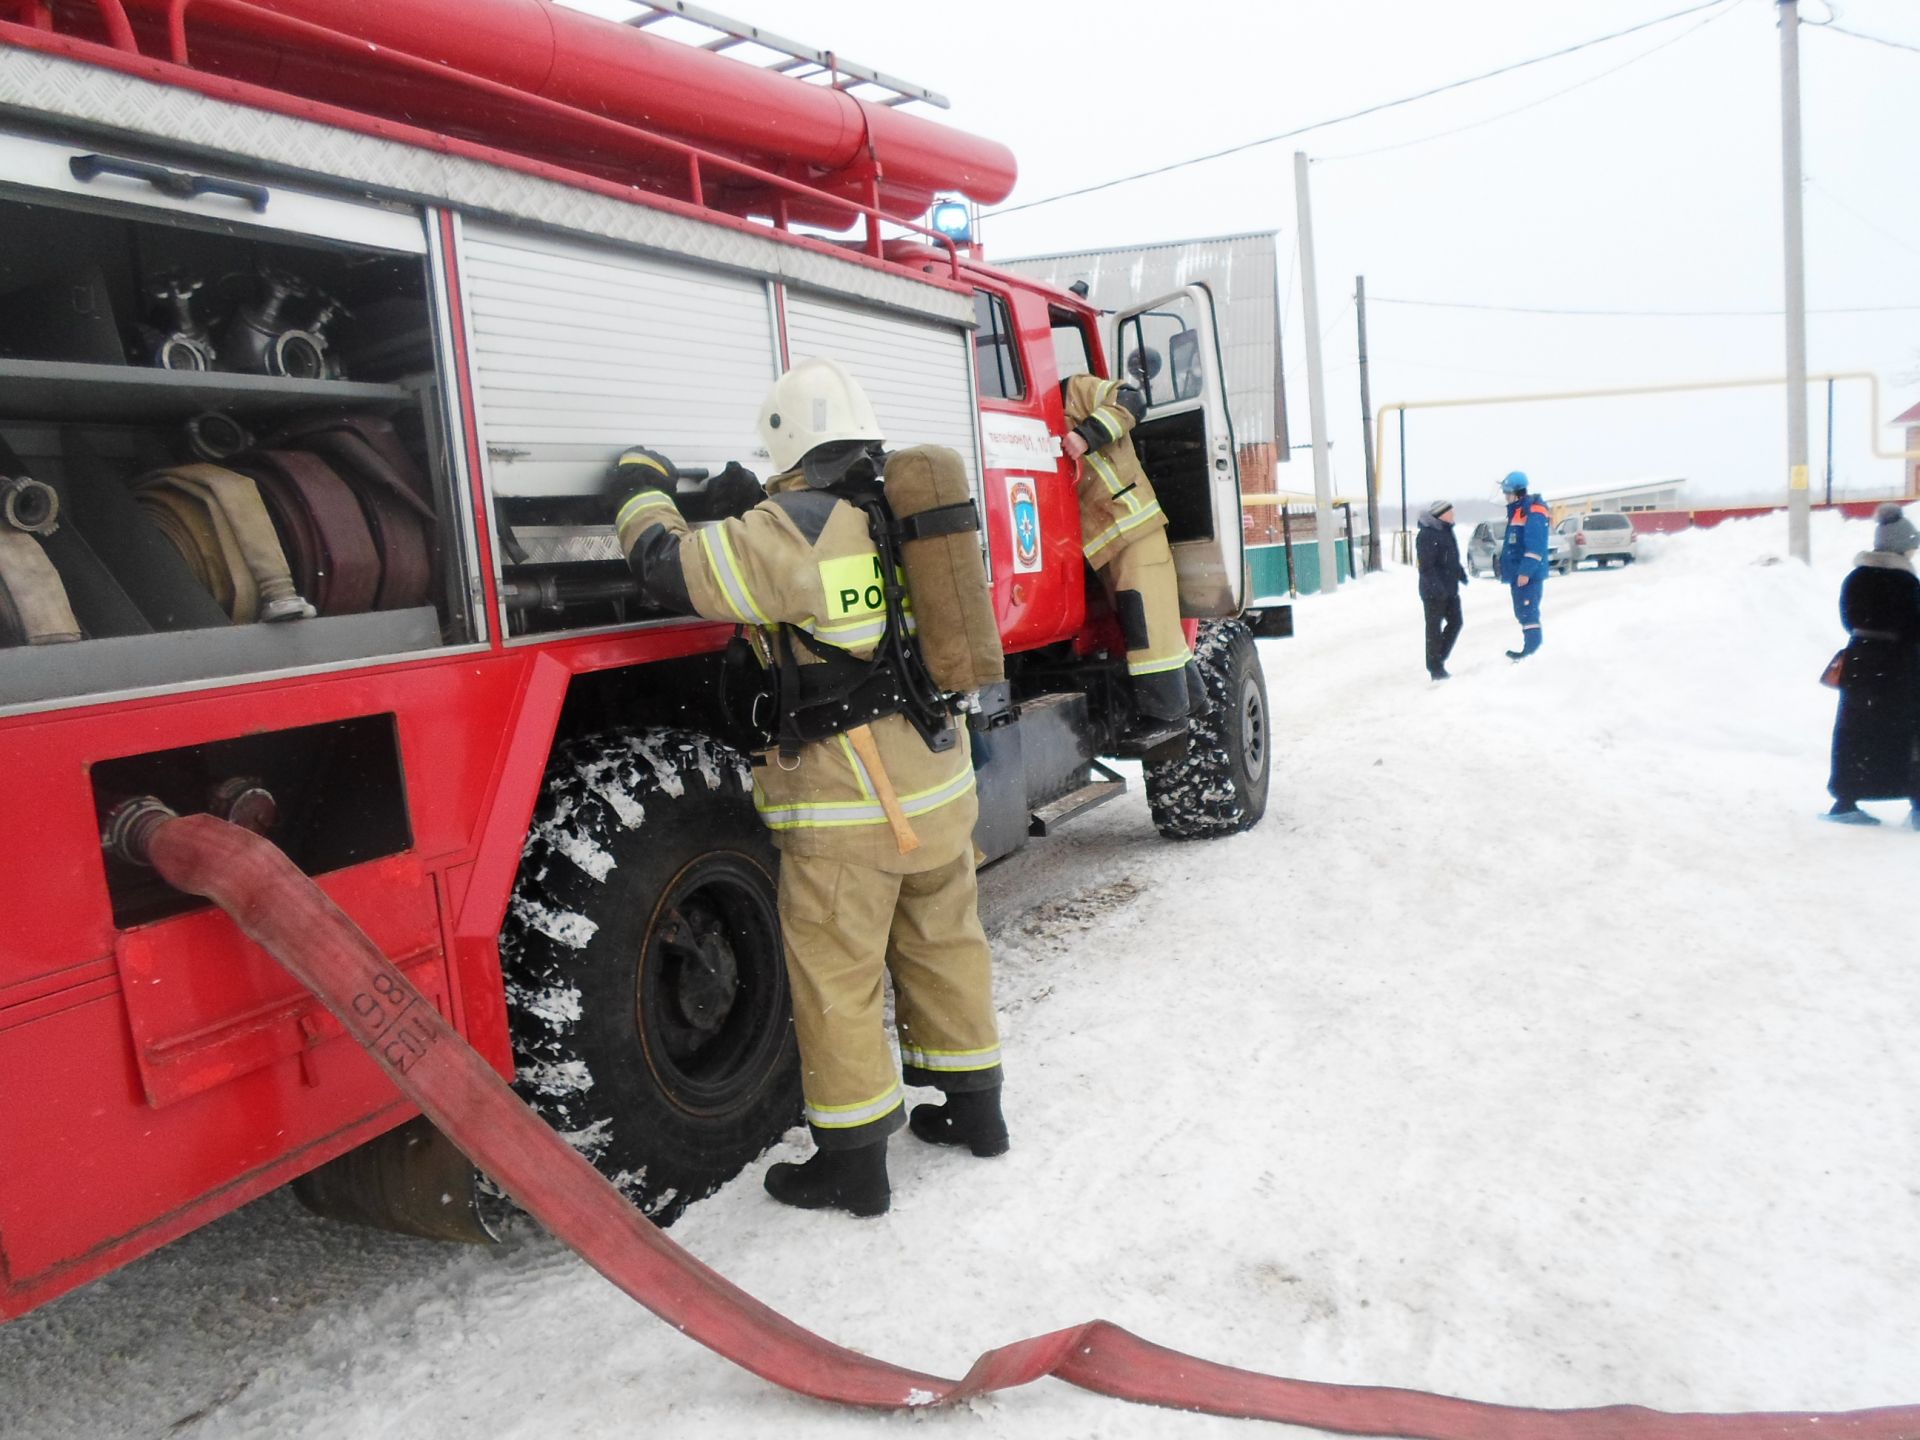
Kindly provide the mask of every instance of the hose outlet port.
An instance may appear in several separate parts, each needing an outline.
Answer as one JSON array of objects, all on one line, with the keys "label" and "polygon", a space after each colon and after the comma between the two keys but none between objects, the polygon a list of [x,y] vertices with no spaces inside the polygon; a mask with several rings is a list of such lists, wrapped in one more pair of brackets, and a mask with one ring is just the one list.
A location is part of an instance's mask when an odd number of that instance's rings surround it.
[{"label": "hose outlet port", "polygon": [[142,796],[126,800],[113,807],[107,814],[102,835],[103,847],[109,855],[126,863],[143,867],[150,866],[149,847],[152,835],[159,825],[178,818],[178,814],[154,796]]}]

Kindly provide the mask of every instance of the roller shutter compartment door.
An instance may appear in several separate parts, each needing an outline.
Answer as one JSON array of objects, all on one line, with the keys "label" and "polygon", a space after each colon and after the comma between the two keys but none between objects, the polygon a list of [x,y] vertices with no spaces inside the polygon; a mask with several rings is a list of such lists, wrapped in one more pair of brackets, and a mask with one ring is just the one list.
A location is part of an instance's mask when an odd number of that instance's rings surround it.
[{"label": "roller shutter compartment door", "polygon": [[969,365],[969,332],[959,326],[941,326],[826,301],[789,290],[785,304],[789,359],[828,358],[840,362],[855,376],[870,398],[891,450],[922,444],[941,444],[960,452],[974,493],[979,493],[976,411]]},{"label": "roller shutter compartment door", "polygon": [[480,431],[494,494],[509,498],[598,493],[609,461],[625,446],[644,443],[684,465],[717,469],[731,459],[754,465],[758,409],[778,367],[766,282],[617,250],[470,222],[463,226],[461,252]]}]

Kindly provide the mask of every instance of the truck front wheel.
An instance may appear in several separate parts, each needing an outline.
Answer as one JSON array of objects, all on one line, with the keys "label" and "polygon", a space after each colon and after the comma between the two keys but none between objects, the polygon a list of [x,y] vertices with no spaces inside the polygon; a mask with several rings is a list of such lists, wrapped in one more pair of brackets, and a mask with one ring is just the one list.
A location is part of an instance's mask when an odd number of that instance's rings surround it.
[{"label": "truck front wheel", "polygon": [[519,1093],[643,1210],[663,1225],[736,1174],[800,1117],[799,1073],[776,907],[776,855],[752,808],[748,766],[737,752],[693,731],[618,731],[569,742],[555,751],[500,942]]},{"label": "truck front wheel", "polygon": [[1264,677],[1251,630],[1238,619],[1202,624],[1194,656],[1209,692],[1206,712],[1192,720],[1186,753],[1179,758],[1145,764],[1145,783],[1152,819],[1162,835],[1177,839],[1217,837],[1249,829],[1260,820],[1266,808],[1272,765],[1272,731]]}]

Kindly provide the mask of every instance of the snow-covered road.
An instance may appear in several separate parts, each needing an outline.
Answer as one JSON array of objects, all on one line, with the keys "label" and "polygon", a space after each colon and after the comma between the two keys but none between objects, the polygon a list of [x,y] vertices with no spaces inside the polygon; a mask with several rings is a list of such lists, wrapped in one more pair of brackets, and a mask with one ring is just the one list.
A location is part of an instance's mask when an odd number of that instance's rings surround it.
[{"label": "snow-covered road", "polygon": [[[1672,1409],[1857,1407],[1920,1400],[1920,922],[1913,901],[1920,833],[1819,825],[1832,701],[1814,680],[1840,639],[1833,597],[1868,528],[1820,516],[1814,570],[1783,563],[1784,522],[1756,521],[1650,544],[1642,566],[1549,581],[1544,652],[1518,668],[1501,657],[1516,633],[1499,586],[1475,583],[1452,682],[1428,685],[1410,575],[1396,571],[1300,606],[1298,639],[1263,643],[1280,755],[1273,809],[1256,832],[1212,845],[1159,842],[1135,793],[988,876],[1016,1149],[993,1163],[894,1142],[895,1210],[876,1222],[780,1210],[759,1189],[759,1165],[678,1223],[673,1236],[757,1296],[828,1337],[898,1362],[956,1375],[987,1346],[1099,1316],[1173,1347],[1260,1370],[1554,1407],[1630,1401]],[[818,1437],[900,1433],[1012,1438],[1246,1436],[1243,1424],[1127,1407],[1050,1382],[941,1414],[859,1415],[788,1397],[674,1335],[537,1233],[494,1253],[451,1249],[328,1225],[278,1195],[0,1331],[0,1435],[46,1440],[118,1437]]]}]

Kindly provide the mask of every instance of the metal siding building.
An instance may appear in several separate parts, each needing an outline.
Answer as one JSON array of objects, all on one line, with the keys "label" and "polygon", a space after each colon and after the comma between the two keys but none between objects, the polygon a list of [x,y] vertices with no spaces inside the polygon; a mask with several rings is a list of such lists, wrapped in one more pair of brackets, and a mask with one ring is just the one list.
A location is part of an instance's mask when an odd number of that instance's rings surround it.
[{"label": "metal siding building", "polygon": [[1274,465],[1288,454],[1278,300],[1277,232],[1254,233],[991,262],[1001,269],[1042,279],[1066,289],[1078,280],[1088,284],[1090,302],[1104,310],[1116,310],[1140,299],[1151,299],[1194,283],[1205,283],[1213,294],[1220,331],[1228,402],[1240,463],[1243,490],[1253,494],[1275,490]]},{"label": "metal siding building", "polygon": [[1676,510],[1682,508],[1685,477],[1657,477],[1597,489],[1543,497],[1551,508],[1555,523],[1570,514],[1605,513]]}]

